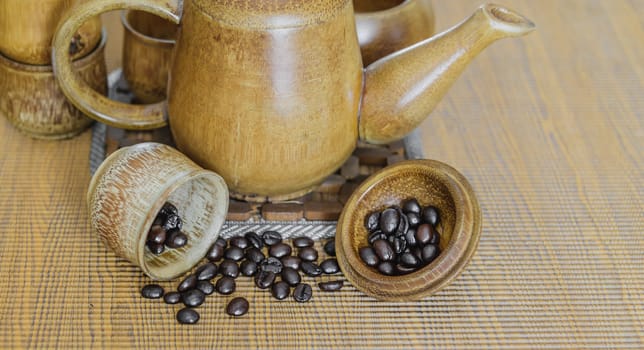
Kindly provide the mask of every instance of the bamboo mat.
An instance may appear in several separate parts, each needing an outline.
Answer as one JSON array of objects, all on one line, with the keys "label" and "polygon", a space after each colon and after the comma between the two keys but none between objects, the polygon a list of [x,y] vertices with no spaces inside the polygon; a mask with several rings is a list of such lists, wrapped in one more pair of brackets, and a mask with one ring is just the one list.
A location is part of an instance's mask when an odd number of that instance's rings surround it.
[{"label": "bamboo mat", "polygon": [[[644,348],[644,83],[644,4],[638,0],[603,1],[505,0],[507,4],[531,17],[540,27],[530,38],[497,43],[472,64],[421,130],[425,155],[454,165],[470,180],[483,209],[483,231],[478,252],[462,275],[441,292],[418,303],[375,302],[348,285],[338,294],[325,294],[315,289],[313,300],[306,304],[275,301],[240,277],[236,296],[246,296],[252,309],[244,318],[232,319],[224,314],[224,305],[231,297],[211,296],[199,310],[203,318],[197,326],[179,326],[173,318],[177,308],[140,298],[138,292],[147,279],[138,271],[106,250],[89,230],[84,196],[89,179],[90,132],[64,142],[34,141],[15,131],[5,119],[0,122],[0,347],[29,348],[382,348],[526,349],[543,348]],[[439,29],[456,22],[474,8],[478,1],[466,0],[436,3]]]}]

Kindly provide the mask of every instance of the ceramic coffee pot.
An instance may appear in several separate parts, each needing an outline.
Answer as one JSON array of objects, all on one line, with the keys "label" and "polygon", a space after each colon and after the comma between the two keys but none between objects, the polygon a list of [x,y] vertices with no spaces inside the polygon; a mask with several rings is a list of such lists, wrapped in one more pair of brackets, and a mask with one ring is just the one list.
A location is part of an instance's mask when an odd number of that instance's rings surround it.
[{"label": "ceramic coffee pot", "polygon": [[[54,67],[62,89],[72,102],[93,118],[114,126],[133,129],[155,128],[166,124],[166,114],[178,148],[199,164],[220,174],[233,192],[240,196],[268,196],[275,200],[298,197],[310,191],[343,164],[352,152],[358,139],[379,144],[402,138],[426,118],[473,57],[497,39],[524,35],[534,29],[534,24],[519,14],[497,5],[483,5],[469,18],[452,29],[391,55],[363,68],[355,27],[353,3],[347,0],[291,0],[269,1],[241,0],[92,0],[80,6],[60,22],[53,46]],[[72,73],[67,45],[73,34],[85,19],[107,11],[124,8],[144,10],[180,24],[175,55],[170,74],[167,103],[137,106],[112,101],[93,91]]]}]

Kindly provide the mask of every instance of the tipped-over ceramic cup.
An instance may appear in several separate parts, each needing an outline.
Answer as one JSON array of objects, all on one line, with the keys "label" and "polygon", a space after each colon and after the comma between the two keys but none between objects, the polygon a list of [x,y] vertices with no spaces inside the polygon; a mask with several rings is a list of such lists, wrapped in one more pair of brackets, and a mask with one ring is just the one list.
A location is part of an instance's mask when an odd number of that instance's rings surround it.
[{"label": "tipped-over ceramic cup", "polygon": [[[224,222],[228,207],[228,190],[222,178],[215,173],[203,169],[172,147],[156,143],[143,143],[117,150],[102,163],[91,180],[87,195],[88,209],[91,226],[106,246],[119,256],[139,267],[149,277],[156,280],[170,280],[189,270],[204,257],[207,251],[215,241]],[[173,204],[178,210],[183,222],[182,232],[188,236],[188,243],[180,249],[166,249],[161,255],[155,255],[146,248],[146,239],[150,228],[158,212],[166,202]]]},{"label": "tipped-over ceramic cup", "polygon": [[166,97],[166,92],[168,81],[168,76],[177,29],[177,25],[160,17],[141,11],[126,11],[122,13],[121,19],[125,30],[123,42],[123,75],[129,86],[140,103],[152,103],[163,101]]},{"label": "tipped-over ceramic cup", "polygon": [[[93,119],[88,118],[70,102],[66,98],[60,89],[53,73],[52,65],[31,65],[20,63],[0,54],[0,115],[8,119],[17,129],[34,138],[45,139],[62,139],[72,137],[82,132],[93,123]],[[92,89],[100,94],[105,94],[107,90],[107,76],[104,55],[105,40],[102,40],[96,49],[83,58],[78,59],[73,62],[74,74],[78,75]]]},{"label": "tipped-over ceramic cup", "polygon": [[[381,300],[398,301],[409,301],[418,300],[434,293],[445,287],[462,272],[473,256],[477,248],[481,232],[481,211],[473,190],[465,177],[453,168],[441,162],[430,160],[412,160],[402,162],[384,169],[365,180],[354,192],[346,204],[337,225],[335,242],[338,262],[346,278],[358,289],[368,295]],[[366,265],[359,256],[359,249],[368,245],[367,239],[368,233],[364,225],[366,215],[376,211],[380,211],[392,205],[400,205],[403,201],[412,198],[417,199],[422,206],[431,205],[438,208],[441,220],[437,229],[441,235],[439,246],[441,252],[436,259],[426,266],[406,275],[394,276],[387,276]]]}]

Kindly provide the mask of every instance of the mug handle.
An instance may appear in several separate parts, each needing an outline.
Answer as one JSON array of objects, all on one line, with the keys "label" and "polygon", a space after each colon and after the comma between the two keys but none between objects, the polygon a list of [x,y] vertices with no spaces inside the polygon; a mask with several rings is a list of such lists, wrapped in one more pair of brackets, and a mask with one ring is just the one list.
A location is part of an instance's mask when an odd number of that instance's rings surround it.
[{"label": "mug handle", "polygon": [[75,7],[60,21],[52,42],[52,62],[54,73],[61,89],[68,99],[82,112],[92,118],[103,123],[120,128],[136,130],[142,130],[158,128],[167,125],[166,107],[167,101],[146,105],[134,105],[118,102],[110,99],[95,91],[84,82],[79,75],[75,73],[72,67],[72,59],[69,53],[69,43],[80,26],[87,20],[104,12],[122,9],[130,9],[146,11],[170,21],[179,25],[183,0],[90,0]]}]

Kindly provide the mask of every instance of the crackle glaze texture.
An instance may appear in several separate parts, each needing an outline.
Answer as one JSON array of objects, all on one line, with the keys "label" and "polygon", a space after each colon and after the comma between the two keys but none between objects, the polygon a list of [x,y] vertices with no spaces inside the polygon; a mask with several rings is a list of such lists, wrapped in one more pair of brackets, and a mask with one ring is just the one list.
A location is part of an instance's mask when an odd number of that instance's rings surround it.
[{"label": "crackle glaze texture", "polygon": [[363,65],[367,66],[376,60],[428,38],[434,33],[435,25],[434,11],[430,0],[353,0],[357,33],[362,55]]},{"label": "crackle glaze texture", "polygon": [[291,199],[307,193],[343,164],[355,147],[359,137],[367,142],[384,143],[403,137],[425,119],[472,58],[493,41],[504,37],[524,35],[535,27],[531,22],[509,10],[493,5],[483,5],[466,21],[444,33],[392,54],[363,69],[356,30],[353,2],[345,0],[293,0],[271,1],[231,0],[188,0],[184,2],[152,0],[93,0],[60,23],[54,46],[55,65],[63,91],[77,106],[97,119],[112,125],[134,128],[153,128],[165,123],[165,104],[138,106],[115,103],[90,92],[68,72],[69,57],[62,48],[84,16],[94,16],[104,11],[127,7],[146,10],[181,24],[170,75],[167,109],[172,132],[179,149],[199,164],[220,174],[233,192],[245,198]]},{"label": "crackle glaze texture", "polygon": [[[61,139],[74,136],[83,131],[92,124],[93,120],[87,117],[65,98],[54,76],[51,66],[35,66],[18,63],[0,54],[0,115],[5,117],[18,129],[32,137],[46,139]],[[75,73],[93,89],[102,94],[107,92],[107,76],[104,55],[104,41],[97,48],[86,57],[75,61],[73,65]]]},{"label": "crackle glaze texture", "polygon": [[[0,0],[0,53],[17,62],[34,65],[51,65],[51,43],[57,23],[65,12],[87,0]],[[101,23],[99,17],[92,17],[79,28],[70,42],[72,43],[73,58],[82,58],[94,50],[101,39]]]},{"label": "crackle glaze texture", "polygon": [[[481,214],[478,202],[468,181],[453,168],[441,162],[430,160],[416,160],[402,162],[386,168],[367,179],[353,194],[346,204],[336,230],[336,249],[338,261],[346,277],[356,288],[377,299],[397,301],[417,300],[436,292],[447,285],[452,279],[456,278],[469,262],[477,249],[481,231]],[[405,199],[416,198],[422,206],[432,205],[439,209],[441,220],[438,230],[441,234],[440,248],[441,253],[437,259],[426,267],[407,275],[399,276],[385,276],[367,266],[360,258],[358,252],[360,247],[368,246],[367,239],[368,233],[364,225],[364,218],[373,211],[379,211],[393,205],[400,205]]]},{"label": "crackle glaze texture", "polygon": [[[219,230],[223,224],[228,206],[228,191],[224,182],[217,174],[204,170],[172,147],[155,143],[144,143],[120,149],[105,160],[92,178],[87,195],[88,209],[91,225],[105,245],[121,257],[140,267],[150,278],[163,280],[171,279],[190,269],[202,258],[218,236]],[[182,248],[167,250],[159,256],[154,255],[145,248],[145,241],[152,222],[165,202],[169,202],[177,207],[183,220],[183,231],[188,237],[188,244]]]},{"label": "crackle glaze texture", "polygon": [[123,13],[121,17],[124,29],[123,50],[123,74],[131,90],[139,101],[143,103],[152,103],[163,101],[166,97],[167,82],[177,28],[176,24],[142,11],[128,11]]}]

